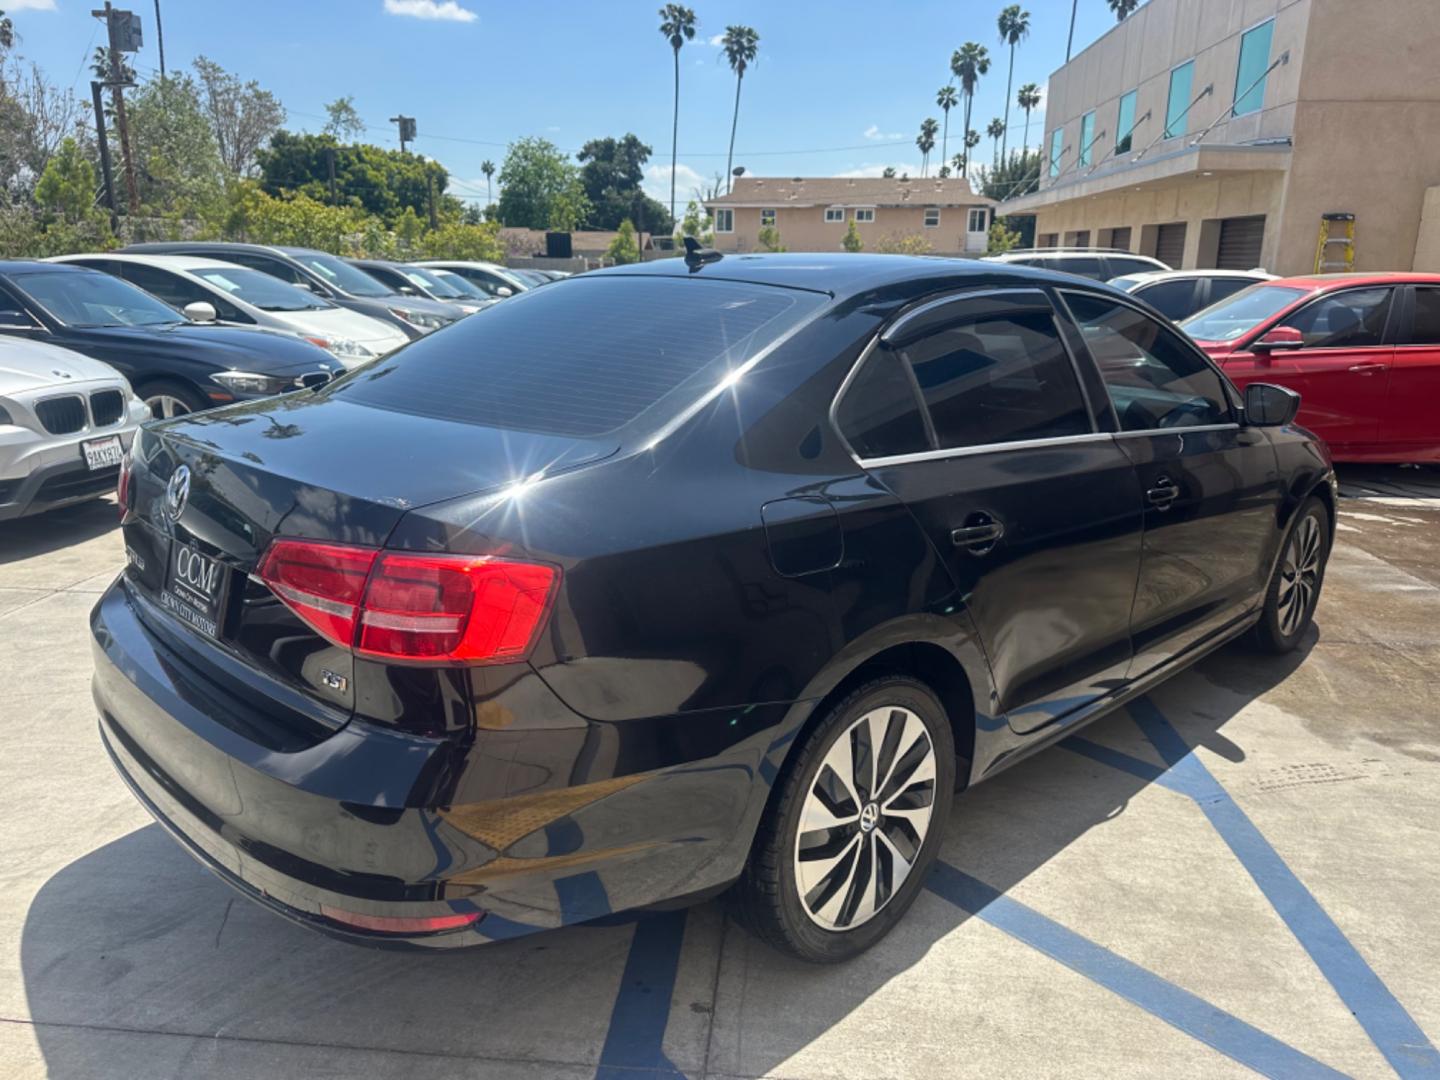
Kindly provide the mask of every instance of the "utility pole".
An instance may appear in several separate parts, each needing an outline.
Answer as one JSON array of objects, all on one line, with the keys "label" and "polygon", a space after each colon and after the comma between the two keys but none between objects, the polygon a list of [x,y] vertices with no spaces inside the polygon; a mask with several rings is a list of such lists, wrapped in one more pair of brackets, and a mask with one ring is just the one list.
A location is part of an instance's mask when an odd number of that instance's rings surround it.
[{"label": "utility pole", "polygon": [[400,147],[402,153],[406,151],[408,142],[413,142],[416,137],[416,119],[402,115],[390,118],[389,122],[398,124]]},{"label": "utility pole", "polygon": [[331,205],[337,204],[335,151],[334,147],[326,147],[326,155],[328,176],[329,198]]},{"label": "utility pole", "polygon": [[429,213],[430,225],[432,229],[438,229],[439,223],[436,201],[435,178],[433,173],[427,169],[427,178]]},{"label": "utility pole", "polygon": [[103,84],[98,81],[92,81],[91,85],[106,204],[108,208],[112,234],[118,233],[118,226],[110,152],[104,116],[104,110],[102,94]]},{"label": "utility pole", "polygon": [[161,22],[160,0],[154,0],[157,42],[159,55],[159,69],[162,82],[166,79],[164,48],[163,43],[163,30]]},{"label": "utility pole", "polygon": [[[107,26],[109,47],[110,77],[106,84],[111,86],[126,180],[130,215],[137,215],[139,210],[138,189],[128,134],[128,128],[122,90],[124,86],[133,85],[124,80],[120,60],[122,51],[135,52],[140,46],[140,21],[132,12],[116,10],[107,0],[103,10],[92,10],[91,16],[104,19]],[[122,26],[126,40],[122,41]]]}]

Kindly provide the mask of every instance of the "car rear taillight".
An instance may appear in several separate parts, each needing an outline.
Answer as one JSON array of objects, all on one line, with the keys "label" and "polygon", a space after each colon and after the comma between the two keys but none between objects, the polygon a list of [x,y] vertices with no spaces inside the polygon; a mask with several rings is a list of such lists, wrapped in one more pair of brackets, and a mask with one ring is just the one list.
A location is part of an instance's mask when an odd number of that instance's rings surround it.
[{"label": "car rear taillight", "polygon": [[274,540],[261,562],[258,575],[281,600],[325,638],[364,656],[409,663],[500,663],[525,657],[544,622],[560,571],[548,565],[486,556],[429,555],[287,539]]},{"label": "car rear taillight", "polygon": [[374,932],[401,935],[419,935],[457,930],[474,925],[483,917],[483,912],[466,912],[449,915],[416,917],[377,916],[353,912],[322,904],[320,910],[324,917],[353,928]]},{"label": "car rear taillight", "polygon": [[125,453],[122,458],[118,473],[116,494],[121,520],[124,518],[129,509],[129,497],[133,468],[133,450]]}]

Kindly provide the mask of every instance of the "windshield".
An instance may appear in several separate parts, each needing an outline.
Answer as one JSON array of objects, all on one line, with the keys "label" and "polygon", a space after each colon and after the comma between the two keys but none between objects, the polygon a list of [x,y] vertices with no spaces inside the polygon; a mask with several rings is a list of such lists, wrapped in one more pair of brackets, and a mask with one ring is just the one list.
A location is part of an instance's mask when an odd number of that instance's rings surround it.
[{"label": "windshield", "polygon": [[195,275],[210,284],[261,310],[273,312],[301,311],[331,308],[328,302],[266,273],[242,267],[208,267],[193,271]]},{"label": "windshield", "polygon": [[449,283],[438,278],[425,270],[417,268],[404,268],[399,271],[411,284],[436,296],[443,299],[457,299],[464,298],[468,295]]},{"label": "windshield", "polygon": [[394,295],[393,291],[369,275],[334,256],[318,253],[305,252],[292,255],[295,260],[343,292],[355,296],[380,298]]},{"label": "windshield", "polygon": [[452,286],[464,296],[471,299],[488,300],[493,298],[466,279],[448,270],[434,268],[427,271],[443,283]]},{"label": "windshield", "polygon": [[1236,339],[1307,294],[1307,290],[1290,287],[1261,284],[1251,286],[1181,322],[1180,327],[1194,340],[1228,342]]},{"label": "windshield", "polygon": [[534,270],[511,267],[508,271],[511,275],[519,278],[524,283],[535,285],[547,284],[551,279],[546,275]]},{"label": "windshield", "polygon": [[175,310],[141,290],[119,279],[100,272],[54,272],[18,273],[11,278],[14,284],[63,324],[73,327],[160,326],[177,324],[183,321]]}]

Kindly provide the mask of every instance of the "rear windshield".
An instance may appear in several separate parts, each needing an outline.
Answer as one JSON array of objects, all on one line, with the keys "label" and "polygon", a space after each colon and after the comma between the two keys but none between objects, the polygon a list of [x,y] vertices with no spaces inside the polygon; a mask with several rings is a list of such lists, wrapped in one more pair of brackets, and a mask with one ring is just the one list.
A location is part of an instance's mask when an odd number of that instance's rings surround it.
[{"label": "rear windshield", "polygon": [[326,391],[360,404],[448,420],[552,434],[591,438],[634,424],[643,417],[657,427],[727,380],[733,371],[828,301],[822,294],[717,280],[632,276],[594,277],[579,280],[574,287],[532,290],[411,344],[393,356],[334,382]]}]

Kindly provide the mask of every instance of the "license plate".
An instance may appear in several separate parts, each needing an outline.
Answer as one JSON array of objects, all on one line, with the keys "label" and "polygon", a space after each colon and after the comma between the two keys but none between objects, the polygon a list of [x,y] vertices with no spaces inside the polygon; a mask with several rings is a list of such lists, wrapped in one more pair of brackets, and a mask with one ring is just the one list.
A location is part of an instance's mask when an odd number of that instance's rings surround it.
[{"label": "license plate", "polygon": [[229,572],[220,562],[177,540],[172,543],[165,585],[161,593],[161,603],[166,609],[194,628],[212,636],[218,636],[218,628]]},{"label": "license plate", "polygon": [[88,469],[93,471],[120,465],[123,459],[124,449],[118,434],[100,439],[85,441],[81,443],[82,452]]}]

